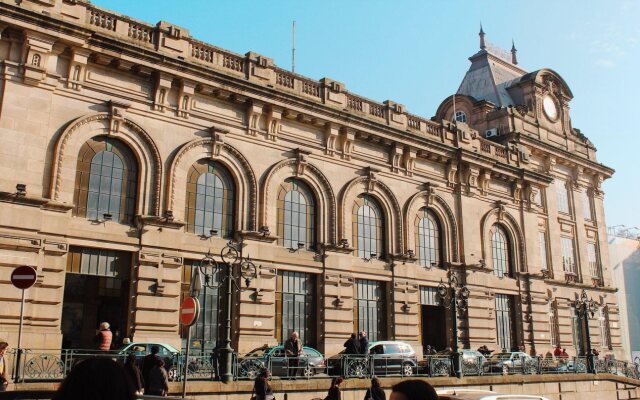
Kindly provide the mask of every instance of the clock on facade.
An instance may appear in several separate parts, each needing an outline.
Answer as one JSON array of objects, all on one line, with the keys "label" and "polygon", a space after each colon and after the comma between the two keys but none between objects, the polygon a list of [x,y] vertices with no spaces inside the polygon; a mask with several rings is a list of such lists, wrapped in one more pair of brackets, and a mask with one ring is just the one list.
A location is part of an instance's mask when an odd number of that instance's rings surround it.
[{"label": "clock on facade", "polygon": [[556,104],[553,98],[549,95],[545,95],[543,99],[543,108],[546,115],[551,121],[555,121],[556,120],[558,116],[558,112]]}]

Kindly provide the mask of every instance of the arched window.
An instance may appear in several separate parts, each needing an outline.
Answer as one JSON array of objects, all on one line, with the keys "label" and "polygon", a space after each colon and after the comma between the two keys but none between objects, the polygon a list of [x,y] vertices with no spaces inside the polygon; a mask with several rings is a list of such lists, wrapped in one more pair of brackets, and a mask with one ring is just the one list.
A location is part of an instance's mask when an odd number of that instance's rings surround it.
[{"label": "arched window", "polygon": [[137,165],[134,155],[127,146],[117,140],[104,137],[96,137],[87,141],[81,148],[78,158],[76,180],[74,194],[74,215],[92,220],[110,219],[122,223],[132,223],[136,210],[137,182],[138,178]]},{"label": "arched window", "polygon": [[492,250],[493,268],[494,274],[500,277],[502,277],[511,273],[509,241],[507,232],[499,225],[494,225],[491,241]]},{"label": "arched window", "polygon": [[458,122],[467,123],[467,114],[462,111],[457,111],[455,114],[455,120]]},{"label": "arched window", "polygon": [[187,231],[199,235],[228,237],[232,236],[234,229],[234,211],[235,203],[234,198],[235,186],[227,169],[219,163],[209,160],[200,160],[192,165],[187,177],[187,188],[186,209]]},{"label": "arched window", "polygon": [[441,239],[440,226],[436,217],[433,213],[426,208],[422,208],[417,215],[415,222],[416,246],[418,261],[420,265],[427,267],[441,267],[441,248]]},{"label": "arched window", "polygon": [[358,256],[365,259],[380,258],[385,255],[384,244],[384,216],[380,207],[376,201],[368,195],[362,194],[356,200],[353,209],[353,242]]},{"label": "arched window", "polygon": [[316,244],[316,204],[314,195],[310,188],[303,182],[294,178],[288,178],[281,186],[278,198],[278,214],[277,218],[278,224],[278,233],[280,245],[290,249],[297,249],[301,248],[314,249]]}]

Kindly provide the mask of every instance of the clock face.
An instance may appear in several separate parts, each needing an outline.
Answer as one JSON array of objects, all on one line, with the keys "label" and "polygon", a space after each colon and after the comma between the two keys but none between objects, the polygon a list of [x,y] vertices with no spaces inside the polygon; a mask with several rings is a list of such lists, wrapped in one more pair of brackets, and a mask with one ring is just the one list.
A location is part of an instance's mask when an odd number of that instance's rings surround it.
[{"label": "clock face", "polygon": [[548,95],[546,95],[543,99],[543,108],[546,115],[550,120],[554,121],[558,118],[558,113],[555,101]]}]

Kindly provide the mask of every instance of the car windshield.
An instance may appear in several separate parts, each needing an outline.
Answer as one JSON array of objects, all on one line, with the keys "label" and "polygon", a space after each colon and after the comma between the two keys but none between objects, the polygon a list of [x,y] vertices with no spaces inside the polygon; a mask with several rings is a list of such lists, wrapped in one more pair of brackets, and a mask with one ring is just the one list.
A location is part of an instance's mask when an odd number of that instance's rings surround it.
[{"label": "car windshield", "polygon": [[499,353],[491,356],[491,359],[502,359],[509,358],[511,357],[511,353]]},{"label": "car windshield", "polygon": [[268,353],[269,348],[257,348],[244,355],[247,357],[261,357]]}]

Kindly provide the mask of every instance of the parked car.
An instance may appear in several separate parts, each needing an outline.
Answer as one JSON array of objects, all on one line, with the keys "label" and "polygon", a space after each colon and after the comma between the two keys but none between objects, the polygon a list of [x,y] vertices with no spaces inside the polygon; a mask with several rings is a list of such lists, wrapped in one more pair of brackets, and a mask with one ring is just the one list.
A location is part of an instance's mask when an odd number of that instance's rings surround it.
[{"label": "parked car", "polygon": [[[254,379],[262,368],[268,368],[273,376],[285,377],[289,375],[293,375],[293,371],[289,372],[289,360],[286,356],[283,346],[280,345],[276,346],[264,346],[253,350],[238,359],[238,375],[242,378],[247,378]],[[299,358],[298,371],[298,376],[310,377],[317,374],[325,372],[325,363],[324,356],[317,350],[310,347],[303,346],[303,356]]]},{"label": "parked car", "polygon": [[549,400],[548,398],[538,395],[508,394],[500,394],[496,392],[490,391],[471,389],[447,389],[445,390],[438,390],[437,392],[439,399],[444,400]]},{"label": "parked car", "polygon": [[489,358],[484,368],[484,371],[489,373],[496,372],[500,372],[504,374],[508,374],[516,371],[531,374],[536,373],[537,369],[534,360],[528,354],[521,352],[505,352],[503,353],[496,353]]},{"label": "parked car", "polygon": [[[439,352],[434,355],[425,355],[425,358],[419,362],[419,370],[424,373],[434,376],[449,376],[452,366],[450,359],[452,351],[447,349]],[[459,351],[462,355],[462,369],[464,375],[481,375],[483,372],[483,368],[487,361],[486,357],[478,351],[469,349],[460,349]]]},{"label": "parked car", "polygon": [[349,377],[365,377],[370,374],[381,376],[392,374],[399,374],[405,376],[411,376],[415,374],[418,366],[415,352],[409,344],[397,341],[378,341],[369,343],[368,355],[348,355],[342,352],[328,359],[329,374],[333,376],[342,375]]},{"label": "parked car", "polygon": [[177,379],[180,373],[178,370],[178,357],[181,353],[171,345],[163,343],[141,342],[132,342],[122,346],[121,348],[115,351],[124,360],[127,354],[132,353],[136,355],[137,361],[141,364],[142,360],[146,355],[151,354],[151,346],[158,346],[159,350],[158,355],[165,363],[165,368],[171,380]]}]

